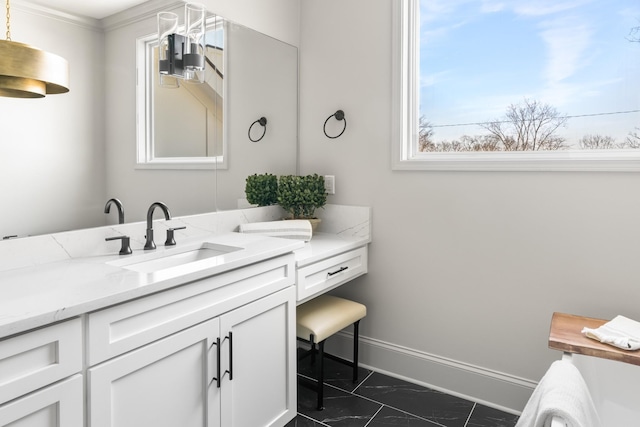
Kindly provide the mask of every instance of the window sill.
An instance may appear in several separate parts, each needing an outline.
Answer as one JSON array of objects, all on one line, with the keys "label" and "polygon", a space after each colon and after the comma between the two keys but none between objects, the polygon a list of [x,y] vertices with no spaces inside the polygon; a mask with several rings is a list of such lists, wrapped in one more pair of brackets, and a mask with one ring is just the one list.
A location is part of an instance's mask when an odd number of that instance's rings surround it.
[{"label": "window sill", "polygon": [[557,152],[477,153],[420,153],[404,158],[396,158],[392,168],[394,170],[455,171],[587,171],[610,172],[635,172],[640,171],[640,151],[636,150],[593,150],[592,152],[576,151]]},{"label": "window sill", "polygon": [[226,163],[221,158],[211,157],[209,158],[163,158],[146,161],[138,161],[135,168],[138,169],[174,169],[193,170],[202,169],[207,170],[226,169]]}]

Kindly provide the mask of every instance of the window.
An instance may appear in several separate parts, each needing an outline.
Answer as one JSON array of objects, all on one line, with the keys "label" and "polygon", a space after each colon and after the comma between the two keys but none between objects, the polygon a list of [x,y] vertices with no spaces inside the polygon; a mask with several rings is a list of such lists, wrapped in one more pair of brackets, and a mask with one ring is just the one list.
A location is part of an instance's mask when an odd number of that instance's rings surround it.
[{"label": "window", "polygon": [[534,0],[526,2],[502,2],[495,0],[401,0],[394,3],[394,100],[396,124],[393,157],[395,169],[460,170],[640,170],[640,72],[640,6],[636,0]]}]

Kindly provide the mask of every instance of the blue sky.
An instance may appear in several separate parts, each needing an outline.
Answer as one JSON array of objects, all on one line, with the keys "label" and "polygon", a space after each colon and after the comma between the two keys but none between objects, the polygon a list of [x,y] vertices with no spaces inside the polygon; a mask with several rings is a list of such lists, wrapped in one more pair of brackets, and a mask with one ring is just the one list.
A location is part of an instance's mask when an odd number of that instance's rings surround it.
[{"label": "blue sky", "polygon": [[[562,115],[579,115],[634,110],[640,110],[640,44],[627,41],[631,28],[640,26],[640,0],[420,0],[421,42],[420,57],[420,113],[435,125],[481,122],[502,117],[508,105],[520,103],[524,98],[535,99],[554,106]],[[588,134],[612,135],[620,142],[636,127],[640,127],[640,113],[570,119],[562,133],[570,142]],[[456,138],[463,134],[473,135],[484,133],[478,126],[435,127],[436,140]]]}]

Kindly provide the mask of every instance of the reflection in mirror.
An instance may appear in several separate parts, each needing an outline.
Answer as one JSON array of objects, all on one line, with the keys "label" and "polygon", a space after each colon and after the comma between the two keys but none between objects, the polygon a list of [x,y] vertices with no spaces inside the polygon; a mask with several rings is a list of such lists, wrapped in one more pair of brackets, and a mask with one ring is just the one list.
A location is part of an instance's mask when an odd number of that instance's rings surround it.
[{"label": "reflection in mirror", "polygon": [[[164,76],[160,79],[157,67],[157,35],[152,35],[138,40],[139,81],[138,90],[138,117],[146,118],[138,127],[138,168],[173,169],[216,169],[216,204],[218,211],[247,206],[243,203],[245,178],[256,173],[295,174],[297,170],[297,84],[298,80],[297,49],[293,46],[222,18],[209,19],[207,29],[207,67],[204,84],[191,84]],[[259,144],[252,141],[246,130],[258,117],[268,117],[269,130]]]},{"label": "reflection in mirror", "polygon": [[204,81],[200,84],[165,75],[159,74],[159,57],[157,37],[154,35],[138,40],[139,55],[142,50],[145,85],[139,85],[138,93],[139,109],[144,102],[145,125],[140,127],[138,138],[138,161],[139,165],[184,168],[189,166],[196,167],[213,168],[217,162],[223,162],[224,82],[224,19],[213,16],[207,20],[207,30],[205,34],[205,62]]},{"label": "reflection in mirror", "polygon": [[[219,166],[216,172],[218,184],[216,192],[218,210],[234,209],[244,205],[246,177],[255,174],[270,173],[276,175],[288,175],[297,173],[298,63],[297,48],[242,26],[226,21],[225,80],[225,136],[227,143],[224,154],[227,163],[226,168]],[[266,135],[258,142],[252,142],[248,130],[252,123],[263,116],[268,120]],[[261,131],[252,136],[261,136]]]},{"label": "reflection in mirror", "polygon": [[158,74],[157,45],[153,47],[152,65],[153,91],[148,95],[153,95],[153,99],[147,99],[152,122],[151,147],[154,158],[189,157],[211,157],[222,151],[215,144],[221,144],[223,140],[223,81],[224,77],[223,58],[223,28],[212,28],[205,34],[205,65],[204,82],[200,84],[190,83],[177,78]]},{"label": "reflection in mirror", "polygon": [[[225,138],[207,146],[214,156],[221,155],[228,164],[226,169],[186,170],[184,159],[211,159],[200,157],[164,157],[181,163],[173,170],[146,170],[136,163],[136,140],[139,130],[151,132],[146,116],[146,92],[153,93],[152,80],[146,79],[145,47],[139,48],[138,38],[157,31],[156,6],[129,10],[98,25],[80,25],[65,12],[61,17],[43,10],[15,11],[40,46],[49,50],[66,49],[65,57],[74,63],[74,88],[63,98],[51,98],[33,105],[2,99],[2,141],[1,150],[5,178],[2,188],[7,208],[0,227],[3,231],[0,236],[27,236],[115,224],[118,217],[103,212],[105,202],[113,196],[122,200],[126,211],[126,222],[143,221],[149,204],[155,200],[167,201],[176,217],[238,207],[238,200],[244,198],[245,177],[254,173],[292,174],[296,172],[297,126],[297,48],[242,26],[224,22],[220,28],[230,27],[233,40],[222,41],[225,57],[221,66],[224,86],[216,105],[222,109],[215,115],[224,126],[215,130]],[[229,9],[239,10],[238,16],[277,33],[277,23],[268,18],[253,19],[254,11],[246,10],[229,0]],[[246,131],[252,122],[263,116],[268,119],[268,131],[260,143],[250,143]],[[166,151],[164,156],[191,155]],[[182,109],[175,108],[173,114],[181,114]],[[243,70],[243,63],[251,68]],[[228,60],[230,50],[235,52]]]}]

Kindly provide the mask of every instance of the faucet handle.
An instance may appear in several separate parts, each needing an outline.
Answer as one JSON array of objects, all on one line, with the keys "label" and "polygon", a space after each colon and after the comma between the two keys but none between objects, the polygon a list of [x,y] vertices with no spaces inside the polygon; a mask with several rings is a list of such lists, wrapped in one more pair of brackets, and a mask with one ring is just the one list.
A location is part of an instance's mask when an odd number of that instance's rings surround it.
[{"label": "faucet handle", "polygon": [[177,230],[181,230],[186,228],[186,226],[181,226],[183,227],[179,227],[169,228],[167,231],[166,240],[164,244],[166,246],[171,246],[176,245],[176,242],[174,236],[174,231]]},{"label": "faucet handle", "polygon": [[128,236],[115,236],[113,237],[109,237],[105,238],[105,241],[120,240],[122,241],[121,248],[119,254],[121,255],[125,255],[132,254],[132,251],[130,247],[130,237]]}]

